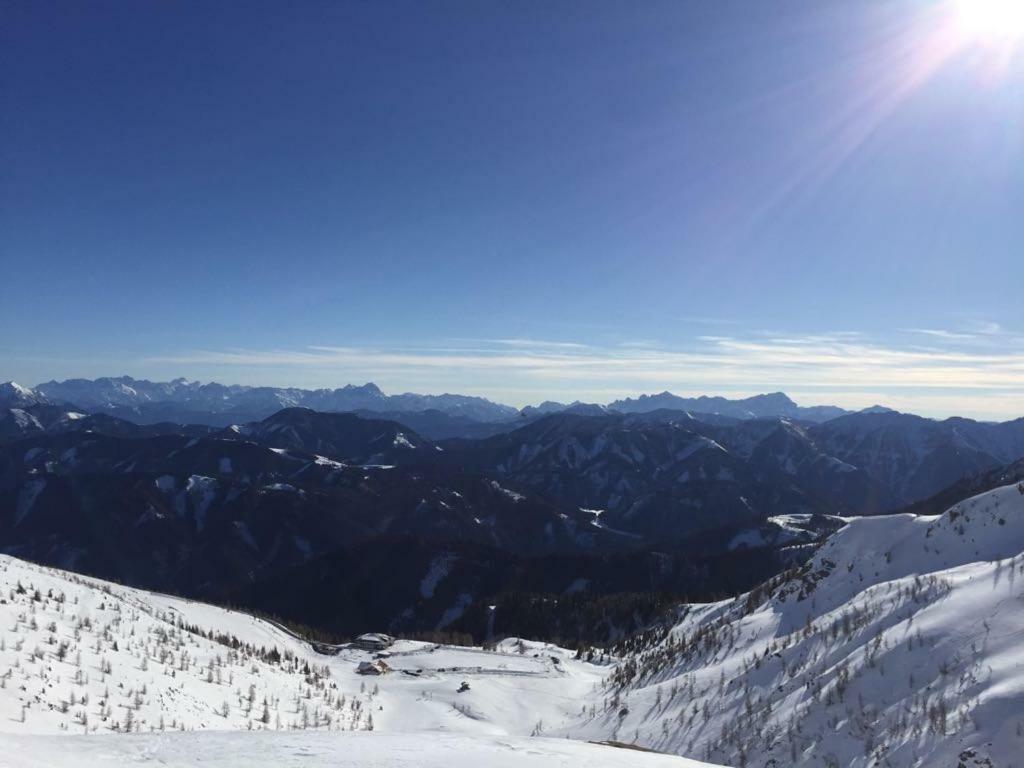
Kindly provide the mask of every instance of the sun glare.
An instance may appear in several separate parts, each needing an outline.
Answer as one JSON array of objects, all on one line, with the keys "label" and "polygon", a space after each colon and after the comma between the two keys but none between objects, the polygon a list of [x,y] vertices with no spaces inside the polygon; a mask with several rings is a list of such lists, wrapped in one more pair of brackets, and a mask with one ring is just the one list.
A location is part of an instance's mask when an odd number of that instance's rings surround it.
[{"label": "sun glare", "polygon": [[973,41],[982,44],[1004,44],[1024,39],[1024,0],[955,0],[957,23],[962,33]]}]

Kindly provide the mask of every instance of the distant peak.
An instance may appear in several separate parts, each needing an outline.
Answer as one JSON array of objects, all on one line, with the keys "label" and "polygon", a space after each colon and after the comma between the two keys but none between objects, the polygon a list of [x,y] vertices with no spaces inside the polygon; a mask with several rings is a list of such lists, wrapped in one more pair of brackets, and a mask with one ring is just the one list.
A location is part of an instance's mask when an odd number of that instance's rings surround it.
[{"label": "distant peak", "polygon": [[877,404],[860,410],[859,413],[868,414],[898,413],[898,411],[888,407]]},{"label": "distant peak", "polygon": [[795,406],[796,404],[788,395],[782,392],[773,392],[754,396],[748,399],[753,401],[768,402],[782,403],[789,405]]},{"label": "distant peak", "polygon": [[377,396],[382,396],[383,394],[382,390],[373,382],[368,382],[363,385],[357,385],[349,384],[342,388],[342,391],[352,393],[359,393]]},{"label": "distant peak", "polygon": [[42,404],[46,402],[45,398],[41,397],[37,392],[14,381],[0,383],[0,402],[4,408],[15,407],[22,407],[35,404]]}]

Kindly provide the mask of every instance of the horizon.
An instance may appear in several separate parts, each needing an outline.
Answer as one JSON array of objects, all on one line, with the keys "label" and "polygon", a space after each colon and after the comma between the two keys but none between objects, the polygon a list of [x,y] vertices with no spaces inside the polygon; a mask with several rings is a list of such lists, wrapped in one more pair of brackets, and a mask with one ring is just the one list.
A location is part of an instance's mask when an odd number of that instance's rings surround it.
[{"label": "horizon", "polygon": [[164,380],[135,377],[128,374],[93,377],[70,377],[64,380],[50,379],[29,385],[15,380],[0,380],[0,384],[8,384],[33,390],[48,384],[61,383],[68,381],[129,380],[154,384],[180,382],[201,386],[216,384],[227,387],[240,387],[282,389],[292,389],[304,391],[356,389],[375,387],[385,396],[419,395],[428,396],[459,396],[480,398],[497,405],[511,407],[521,411],[529,407],[536,407],[549,403],[565,405],[581,404],[609,407],[617,401],[669,395],[685,399],[720,398],[733,402],[760,397],[784,396],[799,407],[838,407],[852,414],[879,408],[906,415],[918,416],[936,421],[958,417],[984,422],[996,422],[1016,420],[1022,416],[1005,419],[989,419],[962,412],[930,415],[922,412],[901,409],[879,402],[860,407],[847,407],[835,402],[812,402],[793,397],[792,393],[781,390],[770,391],[732,392],[725,393],[712,391],[694,392],[669,390],[628,392],[599,400],[566,399],[558,400],[551,398],[517,403],[466,390],[431,391],[410,389],[388,389],[369,379],[361,384],[351,381],[338,385],[319,387],[307,387],[285,384],[247,384],[210,379],[204,380],[182,376]]},{"label": "horizon", "polygon": [[586,10],[542,3],[308,3],[295,10],[272,2],[133,4],[101,0],[93,4],[12,2],[5,6],[0,60],[7,74],[0,100],[5,182],[0,185],[0,257],[8,289],[0,308],[0,378],[23,381],[103,376],[115,369],[148,379],[190,378],[318,388],[342,380],[373,380],[389,391],[464,391],[501,402],[598,401],[656,391],[736,396],[778,390],[803,403],[835,404],[854,410],[878,403],[928,416],[966,415],[991,421],[1017,418],[1024,400],[1024,328],[1018,286],[1024,283],[1024,56],[1015,42],[960,0],[809,0],[627,3],[596,0]]}]

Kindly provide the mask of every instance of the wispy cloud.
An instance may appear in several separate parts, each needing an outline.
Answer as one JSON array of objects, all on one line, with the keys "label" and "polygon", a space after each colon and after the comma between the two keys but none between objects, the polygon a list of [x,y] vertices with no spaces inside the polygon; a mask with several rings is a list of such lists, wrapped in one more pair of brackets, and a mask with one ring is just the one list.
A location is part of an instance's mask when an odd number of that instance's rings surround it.
[{"label": "wispy cloud", "polygon": [[906,329],[907,333],[918,334],[947,340],[966,341],[977,340],[977,334],[958,332],[940,329]]},{"label": "wispy cloud", "polygon": [[927,337],[934,340],[939,340],[967,346],[984,347],[993,347],[997,345],[1020,343],[1024,338],[1009,332],[998,323],[990,321],[976,319],[964,321],[951,328],[912,328],[904,329],[904,333]]},{"label": "wispy cloud", "polygon": [[986,335],[1000,335],[1005,333],[1005,331],[999,323],[987,321],[975,321],[975,329],[976,333]]},{"label": "wispy cloud", "polygon": [[586,349],[589,345],[573,342],[537,340],[526,338],[510,338],[506,339],[499,339],[483,340],[488,343],[496,344],[511,347],[533,349]]},{"label": "wispy cloud", "polygon": [[689,315],[676,318],[683,323],[705,325],[716,325],[739,326],[740,322],[736,319],[724,317],[702,316],[696,316]]},{"label": "wispy cloud", "polygon": [[662,347],[662,344],[654,340],[629,340],[627,341],[620,341],[615,345],[621,348],[634,349],[654,349]]},{"label": "wispy cloud", "polygon": [[[940,348],[886,345],[849,332],[825,334],[760,336],[700,336],[684,348],[623,344],[598,346],[575,342],[520,339],[470,340],[433,347],[312,346],[296,350],[207,350],[150,359],[147,363],[206,369],[273,369],[281,379],[307,378],[308,372],[337,383],[373,379],[404,389],[432,387],[476,392],[498,398],[512,396],[518,404],[553,397],[605,399],[664,388],[688,395],[709,392],[753,393],[778,389],[813,394],[813,402],[835,402],[852,406],[880,401],[904,406],[930,402],[938,412],[1010,417],[1024,413],[1024,351],[1019,347],[973,349],[952,342]],[[943,335],[926,334],[937,341],[958,342]]]}]

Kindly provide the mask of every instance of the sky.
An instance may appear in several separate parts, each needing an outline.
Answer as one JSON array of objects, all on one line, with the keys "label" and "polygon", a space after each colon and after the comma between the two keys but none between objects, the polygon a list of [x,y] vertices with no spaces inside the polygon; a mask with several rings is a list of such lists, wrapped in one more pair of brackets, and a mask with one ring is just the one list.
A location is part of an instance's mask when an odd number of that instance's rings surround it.
[{"label": "sky", "polygon": [[737,396],[784,389],[801,404],[886,405],[923,414],[1010,418],[1024,415],[1024,17],[1016,0],[970,0],[988,15],[965,11],[965,0],[480,1],[120,2],[3,0],[0,20],[0,377],[31,385],[54,378],[112,375],[316,387],[374,381],[387,391],[464,392],[519,405],[548,399],[598,401],[656,391]]}]

